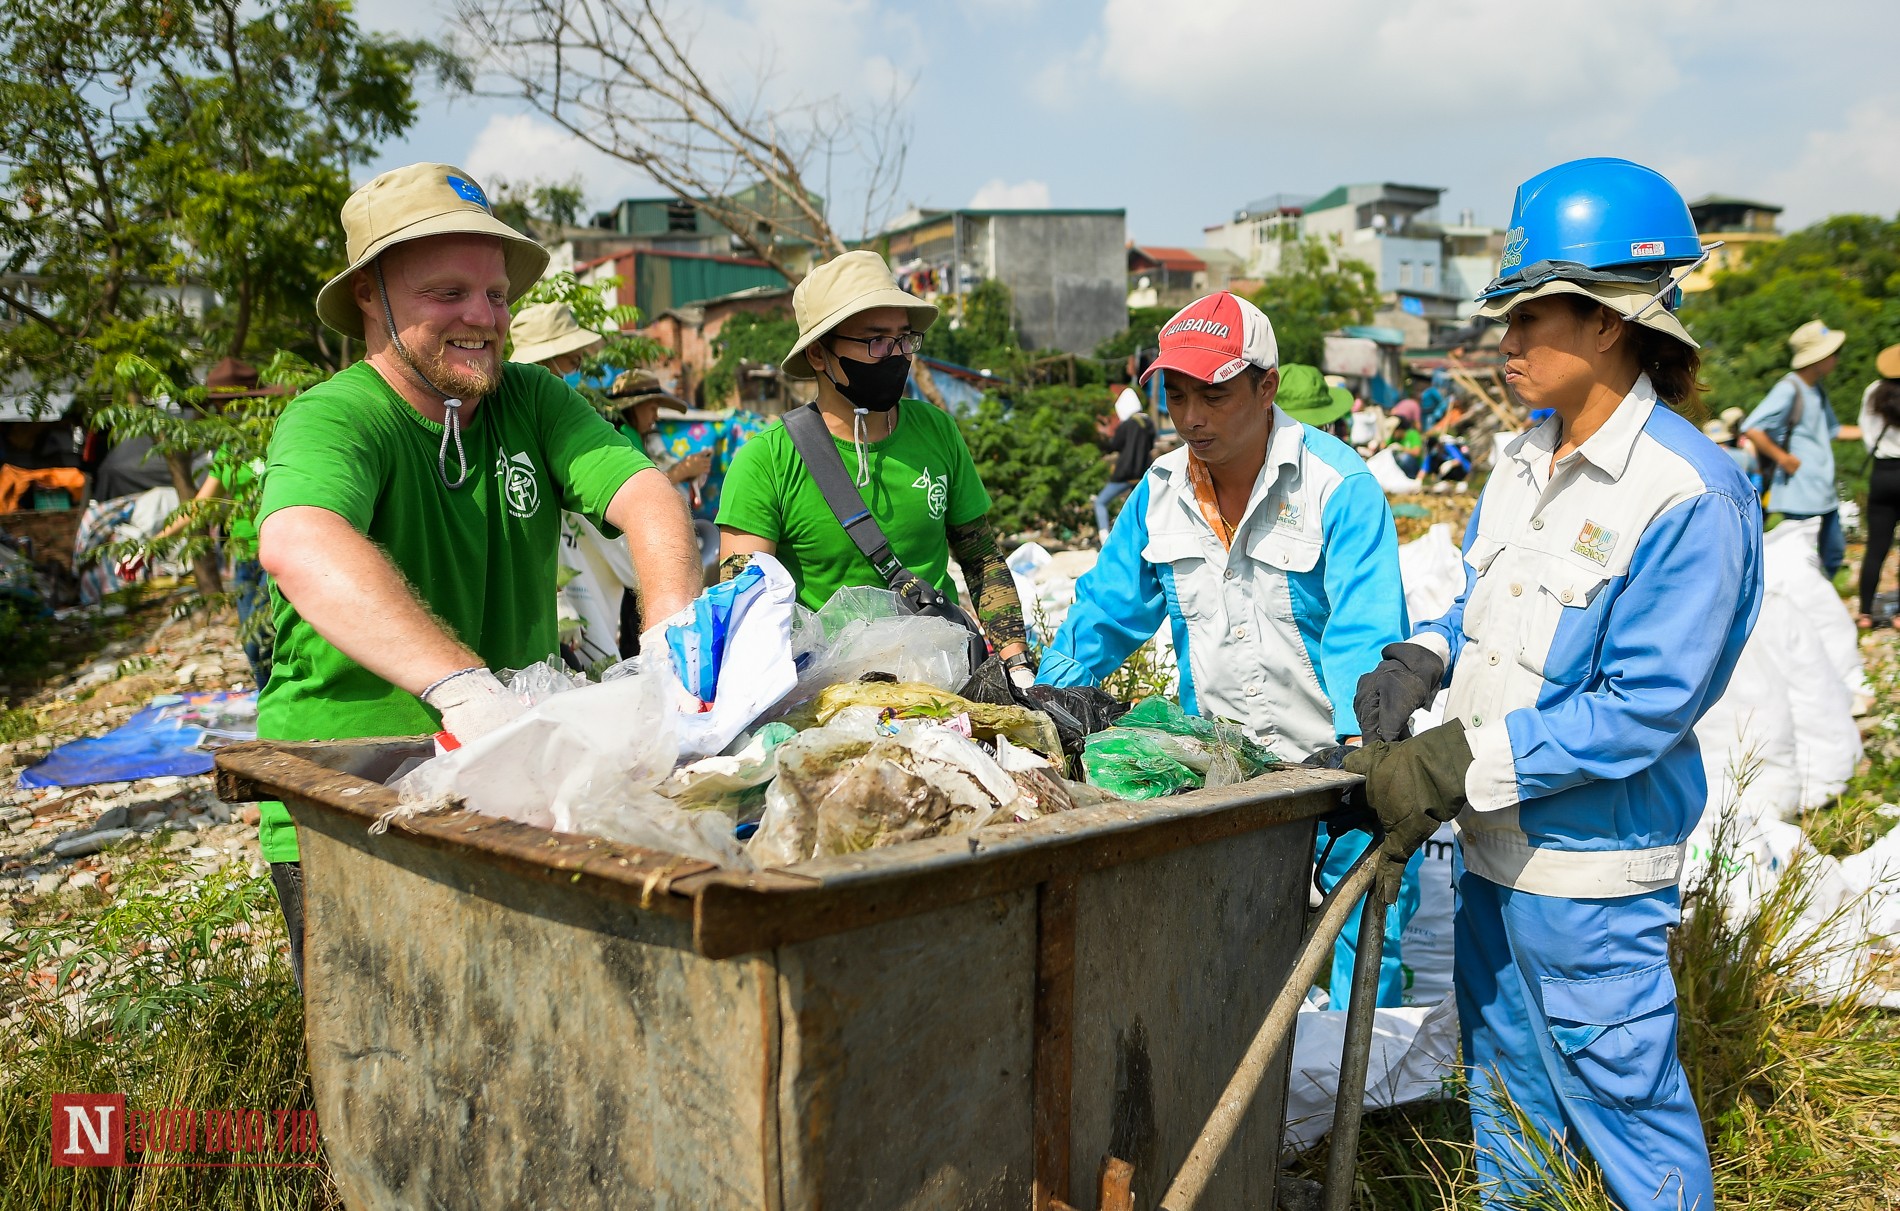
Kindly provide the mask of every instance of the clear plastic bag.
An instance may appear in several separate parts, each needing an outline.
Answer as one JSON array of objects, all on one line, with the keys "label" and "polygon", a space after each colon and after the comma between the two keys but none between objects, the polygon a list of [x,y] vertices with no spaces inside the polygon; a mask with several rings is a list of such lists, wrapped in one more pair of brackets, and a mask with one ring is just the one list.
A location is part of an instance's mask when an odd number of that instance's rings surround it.
[{"label": "clear plastic bag", "polygon": [[679,752],[670,678],[655,672],[557,693],[498,731],[418,766],[395,785],[405,805],[416,811],[457,802],[473,811],[559,831],[601,836],[748,870],[749,865],[732,835],[733,820],[721,811],[691,811],[657,793],[657,786],[672,773]]},{"label": "clear plastic bag", "polygon": [[847,711],[830,726],[805,731],[778,749],[778,772],[766,793],[766,806],[757,832],[747,846],[748,854],[759,866],[787,866],[816,857],[855,852],[906,841],[974,830],[1004,811],[1013,814],[1024,798],[1015,780],[971,741],[940,727],[878,721],[873,711]]},{"label": "clear plastic bag", "polygon": [[502,670],[497,676],[524,705],[530,707],[537,706],[556,694],[591,685],[585,674],[571,670],[553,658],[518,670]]},{"label": "clear plastic bag", "polygon": [[792,625],[791,648],[797,672],[796,684],[763,719],[800,719],[799,710],[828,687],[857,680],[869,673],[886,674],[901,682],[919,682],[950,693],[961,688],[970,677],[968,630],[956,622],[937,617],[904,614],[890,590],[850,585],[838,591],[828,603],[815,613],[796,611]]}]

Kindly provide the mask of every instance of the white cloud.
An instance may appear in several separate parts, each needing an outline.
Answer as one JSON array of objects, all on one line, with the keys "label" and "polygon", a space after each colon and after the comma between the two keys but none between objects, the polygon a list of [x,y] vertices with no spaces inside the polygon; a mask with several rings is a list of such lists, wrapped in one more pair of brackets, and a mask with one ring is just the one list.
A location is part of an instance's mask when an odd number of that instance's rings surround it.
[{"label": "white cloud", "polygon": [[1012,183],[994,177],[978,189],[967,204],[970,209],[1045,209],[1051,206],[1049,185],[1039,180],[1028,180]]},{"label": "white cloud", "polygon": [[627,196],[649,195],[664,192],[641,172],[586,145],[583,141],[542,119],[527,114],[498,114],[491,116],[458,163],[490,189],[498,180],[563,182],[578,177],[583,182],[589,206],[600,207]]},{"label": "white cloud", "polygon": [[1787,207],[1785,229],[1797,228],[1832,213],[1865,212],[1891,216],[1900,206],[1900,93],[1868,99],[1850,109],[1842,125],[1810,132],[1792,165],[1767,179],[1765,193]]}]

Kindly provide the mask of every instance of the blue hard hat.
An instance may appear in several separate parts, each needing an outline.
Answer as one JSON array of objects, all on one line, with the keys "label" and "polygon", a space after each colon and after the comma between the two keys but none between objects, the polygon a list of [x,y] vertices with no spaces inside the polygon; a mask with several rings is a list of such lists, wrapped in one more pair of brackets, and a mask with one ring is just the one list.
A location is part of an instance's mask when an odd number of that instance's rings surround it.
[{"label": "blue hard hat", "polygon": [[1582,281],[1659,281],[1670,269],[1694,263],[1704,255],[1694,222],[1680,193],[1659,172],[1624,159],[1599,157],[1570,161],[1537,174],[1519,186],[1498,275],[1479,297],[1484,299],[1512,293],[1558,277]]}]

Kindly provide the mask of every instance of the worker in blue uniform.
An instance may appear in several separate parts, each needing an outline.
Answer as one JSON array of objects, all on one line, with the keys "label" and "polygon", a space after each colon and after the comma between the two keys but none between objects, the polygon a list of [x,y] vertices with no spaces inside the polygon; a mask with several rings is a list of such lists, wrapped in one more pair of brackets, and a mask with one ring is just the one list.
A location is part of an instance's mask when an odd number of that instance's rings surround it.
[{"label": "worker in blue uniform", "polygon": [[1703,1130],[1677,1055],[1676,990],[1667,959],[1667,932],[1678,923],[1684,843],[1704,810],[1707,786],[1691,727],[1723,691],[1756,617],[1762,592],[1760,525],[1751,487],[1724,452],[1672,409],[1695,392],[1698,348],[1673,313],[1677,281],[1705,255],[1681,195],[1659,174],[1628,161],[1591,158],[1554,167],[1520,186],[1499,275],[1482,296],[1480,314],[1504,320],[1505,381],[1523,403],[1554,415],[1505,446],[1464,538],[1466,588],[1446,616],[1426,623],[1360,686],[1360,699],[1405,712],[1449,674],[1447,723],[1395,744],[1371,743],[1346,758],[1385,827],[1387,852],[1401,854],[1455,814],[1463,851],[1454,969],[1485,1205],[1534,1198],[1543,1180],[1520,1122],[1597,1164],[1613,1199],[1627,1211],[1713,1207],[1712,1178]]},{"label": "worker in blue uniform", "polygon": [[[1323,377],[1312,366],[1281,366],[1270,320],[1247,300],[1223,291],[1195,301],[1161,326],[1158,356],[1145,374],[1164,378],[1181,447],[1157,459],[1133,488],[1096,565],[1077,582],[1075,602],[1041,660],[1038,683],[1063,687],[1099,684],[1166,623],[1172,627],[1184,710],[1230,718],[1285,759],[1298,760],[1362,734],[1352,698],[1358,681],[1407,630],[1395,527],[1385,496],[1361,458],[1346,443],[1296,418],[1278,404],[1282,391],[1296,410],[1328,399]],[[1416,857],[1388,919],[1379,1004],[1402,1004],[1404,981],[1398,934],[1419,901]],[[1320,880],[1330,889],[1369,842],[1363,833],[1344,833],[1327,849]],[[1357,938],[1357,916],[1336,952],[1332,989],[1334,1008],[1347,1006]]]}]

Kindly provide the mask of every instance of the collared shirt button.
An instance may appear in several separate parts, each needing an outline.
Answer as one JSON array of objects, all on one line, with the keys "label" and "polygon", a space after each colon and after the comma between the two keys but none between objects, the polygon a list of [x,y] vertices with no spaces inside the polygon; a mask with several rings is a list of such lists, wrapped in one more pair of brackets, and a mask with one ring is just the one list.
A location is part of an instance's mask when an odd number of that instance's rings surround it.
[{"label": "collared shirt button", "polygon": [[1534,530],[1541,530],[1544,525],[1543,519],[1537,518],[1532,520],[1531,525]]},{"label": "collared shirt button", "polygon": [[1227,569],[1223,574],[1223,579],[1230,581],[1236,579],[1237,573],[1232,569]]},{"label": "collared shirt button", "polygon": [[1498,653],[1494,651],[1488,654],[1487,661],[1489,664],[1494,666],[1499,663],[1500,657]]},{"label": "collared shirt button", "polygon": [[1257,696],[1259,692],[1259,688],[1257,684],[1250,684],[1245,687],[1244,692],[1246,696],[1250,697]]},{"label": "collared shirt button", "polygon": [[1246,626],[1236,627],[1234,633],[1235,637],[1239,639],[1245,639],[1247,635],[1247,630]]},{"label": "collared shirt button", "polygon": [[1523,591],[1523,587],[1521,583],[1517,583],[1510,586],[1510,591],[1513,596],[1521,596]]},{"label": "collared shirt button", "polygon": [[1483,721],[1481,717],[1474,715],[1472,719],[1472,728],[1482,727]]},{"label": "collared shirt button", "polygon": [[1568,604],[1574,601],[1574,594],[1572,590],[1566,589],[1561,592],[1560,597],[1561,601]]}]

